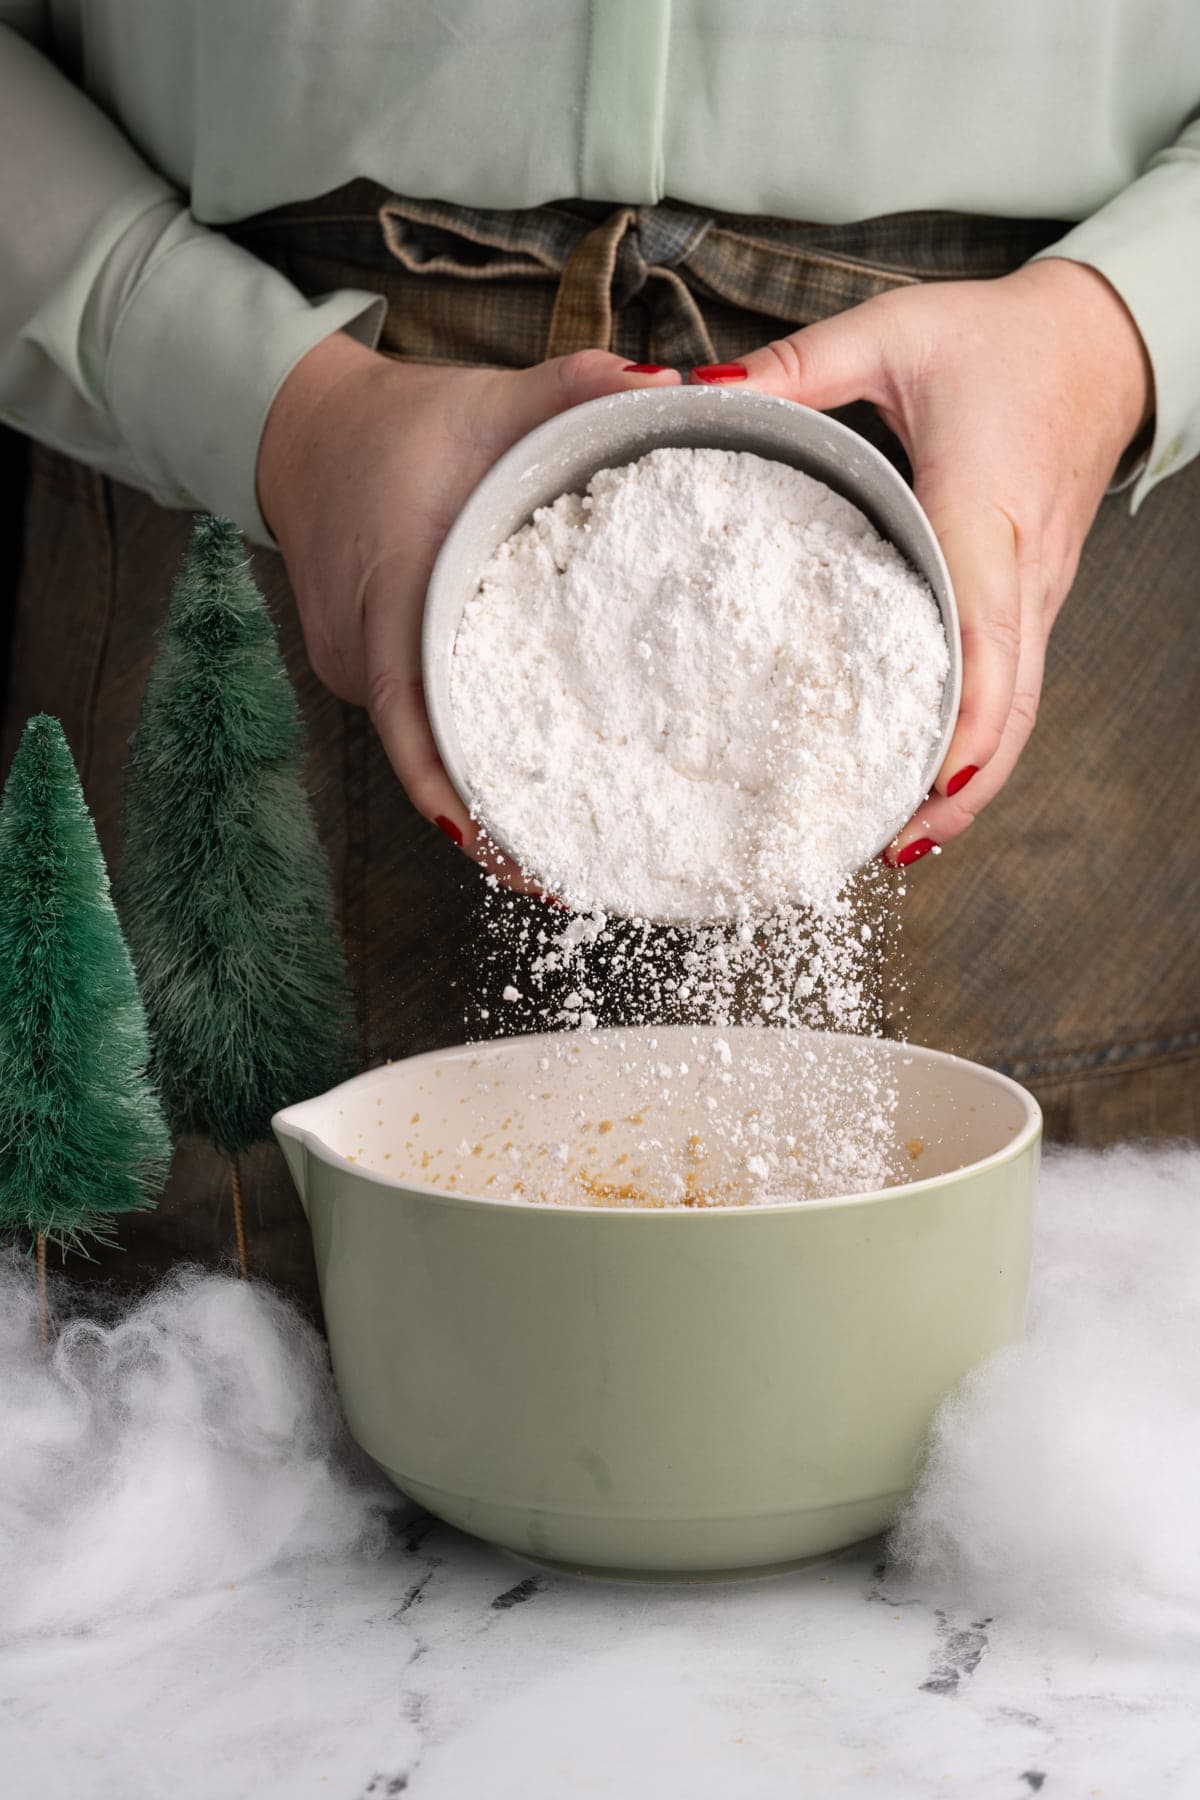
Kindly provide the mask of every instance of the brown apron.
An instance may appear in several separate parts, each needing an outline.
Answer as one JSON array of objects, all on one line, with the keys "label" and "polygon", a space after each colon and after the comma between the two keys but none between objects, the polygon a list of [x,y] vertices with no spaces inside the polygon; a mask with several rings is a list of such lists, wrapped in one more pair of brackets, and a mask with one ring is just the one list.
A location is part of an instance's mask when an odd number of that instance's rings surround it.
[{"label": "brown apron", "polygon": [[[1123,495],[1105,501],[1050,647],[1042,715],[1030,747],[1004,792],[963,839],[909,872],[895,952],[883,972],[886,1026],[1010,1071],[1038,1093],[1053,1137],[1096,1145],[1128,1136],[1200,1136],[1200,858],[1193,828],[1200,806],[1200,462],[1159,486],[1134,520]],[[733,358],[760,342],[901,284],[1004,274],[1060,233],[1057,225],[914,213],[834,228],[708,214],[668,202],[658,208],[567,203],[525,212],[491,213],[398,199],[358,182],[336,194],[244,223],[232,234],[312,295],[345,285],[376,289],[389,300],[382,350],[407,361],[516,367],[590,345],[678,367]],[[488,920],[476,871],[407,805],[363,713],[334,699],[310,675],[281,559],[264,551],[254,557],[309,728],[311,788],[331,862],[359,1006],[364,1064],[461,1040],[508,972],[489,965]],[[188,519],[41,447],[33,455],[4,746],[5,769],[24,716],[45,709],[63,718],[110,861],[116,864],[122,763]],[[96,1273],[141,1284],[180,1255],[214,1262],[232,1251],[225,1168],[203,1145],[183,1145],[158,1212],[122,1221],[125,1256],[104,1255]],[[313,1303],[308,1233],[275,1149],[263,1147],[246,1169],[254,1267]],[[904,465],[898,447],[868,408],[843,414]]]}]

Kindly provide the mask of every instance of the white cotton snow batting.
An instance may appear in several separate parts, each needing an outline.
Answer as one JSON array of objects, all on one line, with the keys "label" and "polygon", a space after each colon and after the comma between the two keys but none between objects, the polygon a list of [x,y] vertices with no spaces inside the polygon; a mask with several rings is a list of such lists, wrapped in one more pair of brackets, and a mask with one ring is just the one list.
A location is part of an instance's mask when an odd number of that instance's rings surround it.
[{"label": "white cotton snow batting", "polygon": [[[27,1267],[0,1266],[0,1637],[64,1629],[98,1630],[118,1616],[148,1609],[167,1599],[244,1580],[283,1560],[379,1549],[386,1535],[382,1509],[398,1501],[349,1449],[320,1337],[290,1306],[261,1285],[193,1271],[180,1274],[112,1324],[77,1316],[60,1328],[48,1357],[39,1346],[35,1295]],[[68,1301],[51,1288],[54,1308]]]},{"label": "white cotton snow batting", "polygon": [[920,802],[939,727],[949,656],[938,608],[926,583],[854,506],[802,472],[758,456],[715,449],[666,448],[593,477],[585,496],[564,495],[498,548],[464,612],[452,656],[451,693],[475,813],[538,882],[576,909],[673,920],[765,916],[799,901],[827,908],[848,875],[875,854]]},{"label": "white cotton snow batting", "polygon": [[1041,1188],[1028,1336],[989,1360],[941,1411],[922,1482],[893,1539],[892,1552],[921,1579],[1001,1617],[1032,1617],[1083,1633],[1200,1640],[1200,1149],[1148,1151],[1124,1148],[1107,1153],[1059,1152],[1047,1161]]}]

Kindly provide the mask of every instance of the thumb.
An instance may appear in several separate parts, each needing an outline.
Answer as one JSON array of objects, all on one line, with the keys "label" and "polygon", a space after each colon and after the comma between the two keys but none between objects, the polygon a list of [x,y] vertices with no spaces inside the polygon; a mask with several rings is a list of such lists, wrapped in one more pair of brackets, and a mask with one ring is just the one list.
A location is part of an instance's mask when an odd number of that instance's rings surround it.
[{"label": "thumb", "polygon": [[551,359],[507,377],[514,385],[511,421],[514,439],[567,408],[630,389],[679,385],[681,378],[676,369],[629,364],[625,358],[599,349],[588,349]]},{"label": "thumb", "polygon": [[818,410],[830,410],[861,399],[881,403],[885,392],[885,339],[879,314],[869,301],[795,332],[741,357],[750,388],[798,402]]}]

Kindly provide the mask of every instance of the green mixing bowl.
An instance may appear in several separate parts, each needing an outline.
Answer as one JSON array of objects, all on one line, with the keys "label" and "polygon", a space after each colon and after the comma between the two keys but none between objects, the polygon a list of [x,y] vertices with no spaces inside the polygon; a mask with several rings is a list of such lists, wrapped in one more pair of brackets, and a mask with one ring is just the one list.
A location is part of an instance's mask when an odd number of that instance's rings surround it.
[{"label": "green mixing bowl", "polygon": [[[835,1034],[675,1027],[508,1039],[420,1056],[374,1070],[275,1116],[274,1127],[310,1218],[336,1381],[353,1435],[405,1494],[456,1526],[534,1559],[596,1571],[670,1575],[759,1570],[821,1554],[887,1528],[913,1485],[932,1413],[970,1368],[1023,1329],[1040,1134],[1037,1103],[1010,1079],[938,1051]],[[892,1186],[834,1199],[715,1207],[598,1205],[597,1196],[660,1195],[711,1115],[707,1098],[720,1081],[723,1106],[752,1110],[755,1096],[793,1124],[799,1162],[850,1130],[864,1081],[896,1092]],[[577,1197],[551,1204],[510,1197],[516,1179]],[[733,1180],[733,1165],[705,1167],[705,1182]]]}]

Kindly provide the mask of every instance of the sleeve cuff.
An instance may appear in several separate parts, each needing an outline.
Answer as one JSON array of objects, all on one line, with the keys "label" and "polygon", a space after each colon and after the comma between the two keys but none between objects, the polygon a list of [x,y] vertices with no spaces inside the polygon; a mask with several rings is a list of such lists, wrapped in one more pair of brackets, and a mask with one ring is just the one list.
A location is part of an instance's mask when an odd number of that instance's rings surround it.
[{"label": "sleeve cuff", "polygon": [[1074,260],[1094,268],[1108,280],[1126,304],[1143,338],[1154,375],[1156,408],[1149,447],[1139,441],[1124,458],[1114,488],[1132,487],[1131,508],[1135,512],[1152,488],[1200,453],[1200,314],[1195,297],[1200,291],[1200,141],[1194,146],[1177,145],[1128,188],[1038,256]]},{"label": "sleeve cuff", "polygon": [[310,302],[283,275],[184,213],[160,240],[123,307],[111,339],[103,382],[109,409],[138,466],[145,487],[165,506],[203,509],[233,520],[254,542],[274,543],[258,508],[255,487],[257,449],[270,407],[286,376],[310,349],[337,330],[346,330],[373,349],[378,341],[386,309],[382,296],[344,289]]}]

